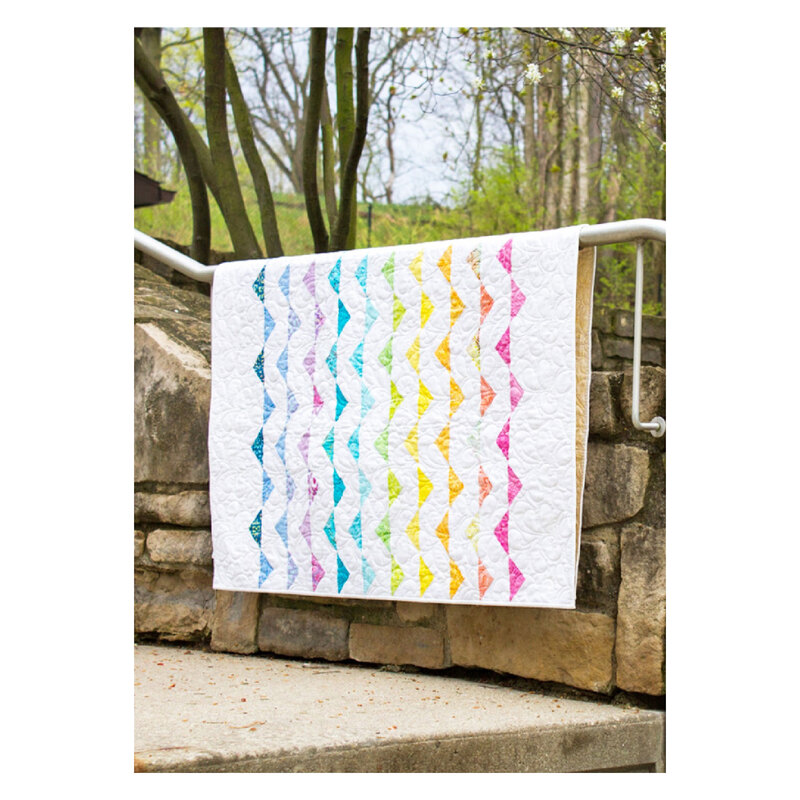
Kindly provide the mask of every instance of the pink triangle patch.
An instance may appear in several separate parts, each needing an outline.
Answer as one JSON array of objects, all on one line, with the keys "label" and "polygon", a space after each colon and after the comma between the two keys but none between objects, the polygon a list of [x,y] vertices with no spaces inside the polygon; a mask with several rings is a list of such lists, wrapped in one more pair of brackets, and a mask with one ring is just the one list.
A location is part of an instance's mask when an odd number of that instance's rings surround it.
[{"label": "pink triangle patch", "polygon": [[500,250],[497,255],[498,259],[509,274],[511,273],[511,259],[512,241],[510,238]]},{"label": "pink triangle patch", "polygon": [[304,283],[311,296],[314,297],[315,295],[315,263],[312,263],[303,278]]},{"label": "pink triangle patch", "polygon": [[526,579],[514,562],[509,558],[510,600],[512,600]]},{"label": "pink triangle patch", "polygon": [[311,514],[310,509],[306,514],[300,527],[300,531],[307,543],[310,549],[311,545],[311,529],[310,520]]},{"label": "pink triangle patch", "polygon": [[524,393],[524,390],[518,382],[513,374],[510,373],[509,377],[510,389],[510,398],[512,411],[516,408],[520,400]]},{"label": "pink triangle patch", "polygon": [[505,363],[508,365],[510,364],[510,327],[508,327],[496,345],[496,349]]},{"label": "pink triangle patch", "polygon": [[311,347],[313,348],[308,352],[303,361],[303,364],[309,376],[313,378],[315,367],[316,358],[315,357],[315,348]]},{"label": "pink triangle patch", "polygon": [[319,409],[324,405],[324,403],[315,386],[313,390],[314,394],[313,405],[314,403],[314,414],[318,413]]},{"label": "pink triangle patch", "polygon": [[522,487],[521,482],[514,472],[512,468],[508,465],[508,503],[511,504],[519,492]]},{"label": "pink triangle patch", "polygon": [[509,446],[510,418],[506,423],[501,431],[498,435],[496,442],[498,446],[504,454],[506,460],[508,460]]},{"label": "pink triangle patch", "polygon": [[512,278],[511,281],[511,317],[514,318],[526,300],[526,296]]},{"label": "pink triangle patch", "polygon": [[298,444],[298,449],[302,455],[306,464],[308,464],[308,454],[309,446],[310,432],[306,432],[301,438],[300,442]]},{"label": "pink triangle patch", "polygon": [[486,592],[492,583],[494,579],[493,577],[480,559],[478,563],[479,583],[479,590],[481,599],[483,598]]},{"label": "pink triangle patch", "polygon": [[312,581],[313,589],[315,591],[325,574],[325,570],[312,552],[311,558],[312,562]]},{"label": "pink triangle patch", "polygon": [[507,511],[506,513],[496,527],[494,531],[494,534],[507,554],[509,553],[508,538],[508,530],[509,514]]}]

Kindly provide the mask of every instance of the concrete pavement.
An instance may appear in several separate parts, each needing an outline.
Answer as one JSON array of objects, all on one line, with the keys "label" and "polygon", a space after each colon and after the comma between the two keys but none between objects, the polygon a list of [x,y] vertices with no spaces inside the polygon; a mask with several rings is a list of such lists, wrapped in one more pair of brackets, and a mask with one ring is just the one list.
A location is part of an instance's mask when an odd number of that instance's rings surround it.
[{"label": "concrete pavement", "polygon": [[164,772],[482,772],[663,771],[665,712],[560,697],[442,675],[391,671],[384,667],[214,653],[182,647],[141,645],[135,646],[135,771]]}]

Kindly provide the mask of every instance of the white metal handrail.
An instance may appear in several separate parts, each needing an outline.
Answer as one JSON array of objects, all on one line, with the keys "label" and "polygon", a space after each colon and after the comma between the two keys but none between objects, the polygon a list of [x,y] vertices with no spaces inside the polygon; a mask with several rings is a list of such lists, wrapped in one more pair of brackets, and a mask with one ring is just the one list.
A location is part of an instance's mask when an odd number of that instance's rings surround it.
[{"label": "white metal handrail", "polygon": [[[665,420],[658,415],[647,423],[640,420],[641,342],[643,274],[643,240],[666,241],[666,221],[651,219],[635,219],[592,225],[581,225],[579,236],[580,246],[586,247],[629,242],[637,242],[634,323],[634,341],[631,419],[635,429],[649,431],[654,438],[663,436],[666,429]],[[201,282],[212,283],[216,267],[203,265],[134,228],[134,243],[136,248],[189,277]]]}]

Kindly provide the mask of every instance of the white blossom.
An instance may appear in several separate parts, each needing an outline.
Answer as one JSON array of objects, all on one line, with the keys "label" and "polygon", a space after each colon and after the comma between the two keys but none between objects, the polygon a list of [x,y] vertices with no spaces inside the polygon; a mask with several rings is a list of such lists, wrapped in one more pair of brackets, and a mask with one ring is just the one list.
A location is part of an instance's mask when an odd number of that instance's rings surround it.
[{"label": "white blossom", "polygon": [[559,28],[559,33],[563,39],[567,40],[572,38],[572,33],[569,28]]},{"label": "white blossom", "polygon": [[482,91],[485,87],[485,82],[483,78],[479,75],[475,75],[472,80],[472,86],[478,91]]},{"label": "white blossom", "polygon": [[666,150],[666,142],[662,142],[659,149],[663,152],[667,151]]},{"label": "white blossom", "polygon": [[624,89],[620,87],[616,86],[611,89],[611,95],[613,98],[621,100],[624,95]]},{"label": "white blossom", "polygon": [[655,81],[651,80],[647,82],[646,87],[647,91],[655,95],[659,90],[659,85]]},{"label": "white blossom", "polygon": [[524,76],[525,80],[528,84],[537,84],[542,80],[542,75],[537,64],[533,63],[529,63],[526,68]]},{"label": "white blossom", "polygon": [[634,42],[633,47],[636,52],[643,52],[646,47],[648,43],[648,40],[644,38],[641,38]]},{"label": "white blossom", "polygon": [[617,37],[611,43],[611,48],[617,51],[621,50],[625,47],[626,43],[624,39]]}]

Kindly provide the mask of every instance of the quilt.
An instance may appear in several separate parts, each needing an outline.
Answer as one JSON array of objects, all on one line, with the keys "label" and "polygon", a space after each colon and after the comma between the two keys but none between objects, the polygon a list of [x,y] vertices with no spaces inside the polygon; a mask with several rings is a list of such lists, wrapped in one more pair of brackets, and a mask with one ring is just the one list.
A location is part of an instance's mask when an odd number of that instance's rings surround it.
[{"label": "quilt", "polygon": [[565,229],[223,264],[216,269],[212,293],[212,394],[208,447],[215,589],[339,597],[510,606],[574,607],[587,431],[593,250],[579,250],[579,227]]}]

